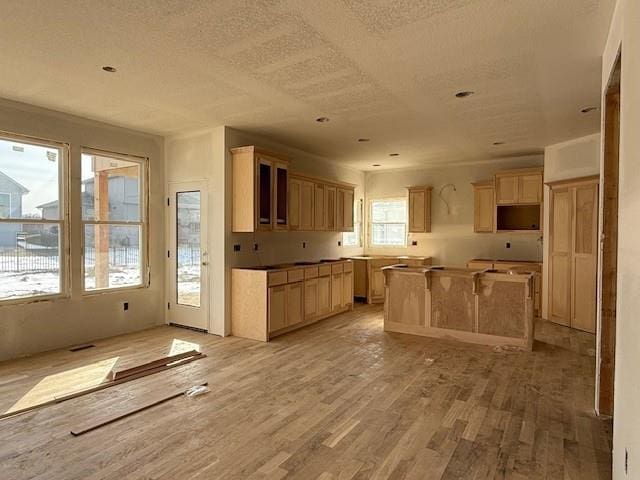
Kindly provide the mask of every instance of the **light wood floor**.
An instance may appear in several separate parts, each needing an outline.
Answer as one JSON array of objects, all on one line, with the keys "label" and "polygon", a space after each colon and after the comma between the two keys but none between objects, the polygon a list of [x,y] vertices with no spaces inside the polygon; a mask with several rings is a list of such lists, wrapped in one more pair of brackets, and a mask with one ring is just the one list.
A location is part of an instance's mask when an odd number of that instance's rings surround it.
[{"label": "light wood floor", "polygon": [[[265,478],[328,479],[408,478],[413,479],[610,479],[611,424],[592,415],[594,380],[594,336],[539,321],[533,353],[497,353],[485,347],[383,332],[381,307],[365,306],[265,344],[234,338],[220,338],[168,326],[97,342],[95,348],[77,352],[60,351],[0,364],[0,412],[70,389],[73,382],[88,384],[101,380],[107,365],[132,366],[190,346],[177,340],[196,343],[208,357],[187,365],[33,412],[0,421],[0,479],[82,480],[103,479],[261,479]],[[208,379],[212,392],[194,399],[179,398],[77,438],[69,434],[70,429],[91,419],[130,409],[150,399]]]}]

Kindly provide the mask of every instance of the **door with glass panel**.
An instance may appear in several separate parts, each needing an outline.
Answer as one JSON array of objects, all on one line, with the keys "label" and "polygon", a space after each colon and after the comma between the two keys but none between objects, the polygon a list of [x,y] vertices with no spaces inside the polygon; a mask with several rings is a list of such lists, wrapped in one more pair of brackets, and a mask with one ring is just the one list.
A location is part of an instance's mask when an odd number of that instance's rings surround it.
[{"label": "door with glass panel", "polygon": [[206,182],[202,181],[189,182],[170,183],[169,190],[170,228],[170,243],[168,255],[169,267],[169,281],[168,322],[208,331],[208,314],[209,310],[208,285],[207,220],[207,207]]}]

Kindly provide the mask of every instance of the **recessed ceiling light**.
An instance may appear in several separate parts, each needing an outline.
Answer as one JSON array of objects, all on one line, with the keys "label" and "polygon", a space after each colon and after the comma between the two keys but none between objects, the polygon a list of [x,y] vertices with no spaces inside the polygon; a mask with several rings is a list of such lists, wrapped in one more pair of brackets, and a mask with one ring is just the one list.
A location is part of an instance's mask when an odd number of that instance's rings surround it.
[{"label": "recessed ceiling light", "polygon": [[506,143],[503,141],[495,141],[497,142],[493,142],[494,147],[495,146],[503,145]]},{"label": "recessed ceiling light", "polygon": [[382,165],[380,164],[374,164],[371,166],[375,167],[379,167]]},{"label": "recessed ceiling light", "polygon": [[580,109],[581,113],[590,113],[590,112],[598,110],[599,108],[595,106],[589,106],[591,107],[587,107]]},{"label": "recessed ceiling light", "polygon": [[456,93],[455,92],[455,97],[460,98],[465,98],[474,95],[475,92],[473,91],[460,91]]},{"label": "recessed ceiling light", "polygon": [[368,142],[371,140],[368,138],[360,138],[356,141],[361,142]]},{"label": "recessed ceiling light", "polygon": [[399,156],[399,153],[390,153],[389,156],[393,157],[398,156]]},{"label": "recessed ceiling light", "polygon": [[111,66],[104,66],[103,65],[102,70],[109,73],[114,73],[118,70],[115,67]]},{"label": "recessed ceiling light", "polygon": [[318,117],[317,119],[316,117],[316,122],[323,123],[329,122],[329,118],[327,117]]}]

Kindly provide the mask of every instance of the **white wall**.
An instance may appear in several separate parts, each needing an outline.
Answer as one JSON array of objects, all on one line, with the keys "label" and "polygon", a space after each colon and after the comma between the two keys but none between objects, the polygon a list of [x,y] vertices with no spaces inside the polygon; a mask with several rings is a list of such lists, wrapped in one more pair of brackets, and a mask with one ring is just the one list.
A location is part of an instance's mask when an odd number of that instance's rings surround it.
[{"label": "white wall", "polygon": [[[209,204],[210,306],[209,331],[223,336],[230,332],[230,272],[233,267],[263,265],[302,260],[314,260],[359,254],[363,251],[361,247],[351,247],[337,246],[342,239],[342,234],[334,232],[281,232],[231,233],[232,188],[232,158],[229,150],[236,146],[255,145],[286,155],[290,160],[290,171],[356,184],[355,199],[363,198],[364,173],[342,167],[306,153],[255,135],[226,127],[219,128],[167,139],[166,146],[167,157],[166,172],[167,182],[207,179],[209,187]],[[236,253],[232,247],[240,244],[240,251]],[[255,243],[259,244],[257,253],[253,248]],[[301,247],[304,241],[307,248]]]},{"label": "white wall", "polygon": [[[385,248],[368,246],[368,237],[365,249],[366,254],[399,254],[432,256],[434,264],[441,264],[451,266],[464,266],[471,258],[488,258],[518,260],[542,260],[542,246],[539,233],[527,233],[507,234],[473,233],[474,215],[474,194],[471,182],[491,179],[496,172],[504,169],[540,166],[543,162],[542,154],[532,156],[498,159],[463,165],[439,166],[410,170],[366,172],[366,194],[365,215],[368,219],[369,200],[387,197],[407,197],[406,187],[414,185],[429,185],[433,187],[432,196],[432,232],[427,234],[409,234],[408,244],[407,248],[389,247]],[[450,208],[448,212],[445,204],[439,195],[440,189],[448,183],[455,184],[456,192],[448,186],[441,194],[448,201]],[[410,246],[413,240],[418,242],[418,246]],[[508,241],[512,247],[505,248]]]},{"label": "white wall", "polygon": [[[640,322],[638,318],[640,310],[640,248],[638,224],[640,220],[640,4],[637,0],[618,0],[603,58],[603,105],[606,86],[621,45],[622,53],[619,188],[617,308],[614,412],[613,449],[613,476],[614,480],[640,478],[640,384],[638,370],[640,363]],[[629,454],[629,473],[624,475],[625,449]]]},{"label": "white wall", "polygon": [[[544,157],[544,199],[545,205],[550,206],[550,190],[546,183],[556,181],[583,177],[600,174],[600,152],[601,148],[600,133],[590,135],[546,147]],[[545,242],[543,248],[543,285],[549,285],[549,266],[548,262],[549,248],[549,243]],[[548,318],[548,290],[543,287],[542,298],[542,318]],[[550,232],[549,208],[545,208],[544,213],[543,227],[545,232]]]},{"label": "white wall", "polygon": [[[69,298],[25,304],[0,306],[0,360],[22,356],[142,329],[163,323],[164,267],[162,242],[156,240],[163,238],[164,220],[163,215],[164,161],[163,138],[108,125],[57,112],[0,99],[0,131],[21,134],[70,144],[71,182],[71,198],[80,198],[80,148],[85,147],[149,157],[150,161],[150,213],[149,222],[151,282],[149,288],[144,288],[84,295],[81,290],[81,244],[80,203],[75,201],[71,207],[71,294]],[[129,310],[125,312],[122,304],[129,301]]]}]

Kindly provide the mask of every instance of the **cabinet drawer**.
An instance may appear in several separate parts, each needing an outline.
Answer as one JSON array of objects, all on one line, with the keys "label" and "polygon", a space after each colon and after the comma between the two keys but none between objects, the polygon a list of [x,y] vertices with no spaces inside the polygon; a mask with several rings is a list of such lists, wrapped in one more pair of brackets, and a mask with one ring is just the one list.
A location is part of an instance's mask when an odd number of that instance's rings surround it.
[{"label": "cabinet drawer", "polygon": [[277,272],[272,272],[268,273],[268,287],[285,284],[287,283],[287,272],[285,271],[281,271]]},{"label": "cabinet drawer", "polygon": [[302,269],[292,269],[294,270],[289,270],[287,273],[287,279],[288,283],[298,282],[303,280],[304,276],[304,270]]},{"label": "cabinet drawer", "polygon": [[341,263],[337,264],[335,264],[331,265],[331,272],[332,274],[341,273],[343,272],[343,264]]},{"label": "cabinet drawer", "polygon": [[317,278],[318,276],[318,267],[314,267],[310,268],[305,268],[304,271],[304,278],[307,279]]},{"label": "cabinet drawer", "polygon": [[346,272],[352,272],[353,270],[353,263],[351,262],[345,262],[343,265],[343,271]]},{"label": "cabinet drawer", "polygon": [[327,276],[331,274],[331,265],[320,265],[318,268],[318,275],[322,277],[323,276]]}]

